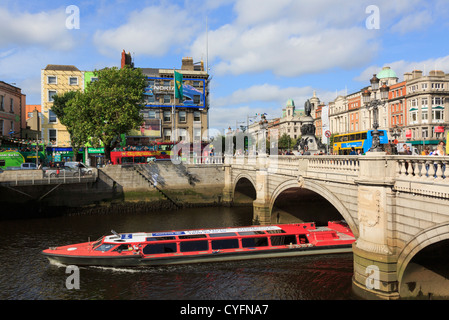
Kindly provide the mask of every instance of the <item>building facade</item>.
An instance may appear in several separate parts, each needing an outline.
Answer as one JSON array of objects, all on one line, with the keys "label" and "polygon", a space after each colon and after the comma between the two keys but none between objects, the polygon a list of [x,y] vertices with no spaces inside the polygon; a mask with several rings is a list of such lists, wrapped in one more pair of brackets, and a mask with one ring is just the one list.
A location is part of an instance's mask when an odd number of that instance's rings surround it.
[{"label": "building facade", "polygon": [[[195,63],[191,57],[183,57],[181,69],[140,68],[147,78],[148,84],[145,90],[145,108],[142,112],[144,123],[140,129],[128,133],[126,143],[130,145],[144,145],[154,141],[188,141],[193,142],[208,141],[208,121],[209,105],[208,101],[209,89],[209,75],[205,70],[203,62]],[[175,99],[174,88],[174,71],[183,74],[183,100]],[[122,51],[122,67],[126,65],[134,66],[130,54]]]},{"label": "building facade", "polygon": [[279,120],[279,137],[281,137],[286,133],[290,138],[294,139],[298,139],[301,135],[301,117],[305,116],[304,110],[300,109],[296,109],[295,103],[294,103],[293,99],[289,99],[287,102],[285,107],[282,111],[282,116]]},{"label": "building facade", "polygon": [[65,126],[61,124],[59,120],[51,109],[53,102],[53,96],[62,94],[69,91],[82,91],[84,88],[84,73],[74,66],[68,65],[47,65],[46,68],[41,71],[41,104],[43,120],[42,129],[42,138],[47,145],[56,148],[66,148],[70,147],[70,136]]},{"label": "building facade", "polygon": [[21,89],[10,84],[0,81],[0,136],[4,142],[9,139],[17,139],[21,138],[21,129],[26,127],[25,113],[26,97],[21,91]]},{"label": "building facade", "polygon": [[406,85],[406,93],[405,100],[407,111],[407,122],[405,126],[405,140],[416,146],[421,150],[424,145],[436,146],[439,140],[445,140],[449,127],[449,112],[447,111],[449,107],[449,75],[439,70],[430,71],[428,76],[423,75],[422,71],[414,70],[413,72],[404,74]]}]

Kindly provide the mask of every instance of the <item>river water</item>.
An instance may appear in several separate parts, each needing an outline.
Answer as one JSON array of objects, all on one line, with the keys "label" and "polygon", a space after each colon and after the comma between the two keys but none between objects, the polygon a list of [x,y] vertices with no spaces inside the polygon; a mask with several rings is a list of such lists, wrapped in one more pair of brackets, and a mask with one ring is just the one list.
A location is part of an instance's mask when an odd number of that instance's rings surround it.
[{"label": "river water", "polygon": [[329,299],[334,300],[353,299],[351,291],[351,278],[353,274],[353,254],[346,254],[311,256],[230,262],[223,262],[189,265],[139,268],[139,269],[91,267],[79,267],[80,288],[68,290],[65,283],[70,274],[66,272],[66,266],[51,265],[40,252],[50,246],[56,246],[93,240],[110,233],[111,228],[118,232],[160,231],[164,230],[240,226],[251,225],[252,208],[246,207],[222,208],[207,207],[186,209],[176,211],[142,212],[116,214],[76,215],[24,220],[0,221],[0,241],[0,299],[5,300],[265,300],[314,300]]}]

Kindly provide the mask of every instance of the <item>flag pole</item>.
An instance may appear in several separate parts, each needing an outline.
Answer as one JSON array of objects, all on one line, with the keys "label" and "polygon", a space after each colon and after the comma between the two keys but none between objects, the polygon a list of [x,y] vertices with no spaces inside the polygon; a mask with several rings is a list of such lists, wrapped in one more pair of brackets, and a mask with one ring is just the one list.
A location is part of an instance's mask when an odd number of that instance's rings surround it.
[{"label": "flag pole", "polygon": [[173,82],[174,80],[173,86],[174,90],[173,92],[174,96],[172,110],[172,139],[174,143],[176,142],[175,137],[175,115],[176,97],[176,81],[175,68],[173,68]]}]

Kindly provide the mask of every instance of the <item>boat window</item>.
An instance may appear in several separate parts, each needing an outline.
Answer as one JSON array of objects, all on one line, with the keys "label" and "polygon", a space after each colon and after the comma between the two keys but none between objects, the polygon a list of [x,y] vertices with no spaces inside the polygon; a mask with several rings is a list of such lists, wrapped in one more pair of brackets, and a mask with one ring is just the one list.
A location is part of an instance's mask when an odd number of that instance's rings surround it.
[{"label": "boat window", "polygon": [[272,236],[271,239],[271,243],[273,246],[282,245],[296,244],[296,237],[293,235],[288,235],[286,236]]},{"label": "boat window", "polygon": [[246,235],[250,235],[265,234],[264,231],[247,231],[245,232],[239,232],[239,235],[243,235],[242,236]]},{"label": "boat window", "polygon": [[101,244],[102,240],[101,238],[100,240],[93,244],[93,248],[94,248]]},{"label": "boat window", "polygon": [[118,246],[114,251],[123,251],[132,250],[132,246],[129,244],[122,244]]},{"label": "boat window", "polygon": [[176,243],[160,243],[158,244],[149,244],[145,246],[142,250],[144,254],[156,254],[173,253],[177,251]]},{"label": "boat window", "polygon": [[161,237],[148,237],[147,236],[146,241],[162,241],[171,240],[175,240],[175,237],[173,236],[163,236]]},{"label": "boat window", "polygon": [[183,235],[179,236],[179,239],[190,239],[200,238],[204,238],[208,237],[204,234],[195,234],[193,235]]},{"label": "boat window", "polygon": [[306,235],[299,235],[299,242],[300,244],[304,244],[309,243],[308,239]]},{"label": "boat window", "polygon": [[211,237],[224,237],[237,236],[237,234],[233,232],[228,232],[230,233],[214,233],[208,235]]},{"label": "boat window", "polygon": [[268,239],[265,237],[258,237],[256,238],[242,238],[242,247],[259,247],[268,246]]},{"label": "boat window", "polygon": [[285,231],[281,229],[282,230],[267,230],[266,232],[270,234],[273,234],[286,233]]},{"label": "boat window", "polygon": [[206,240],[202,240],[198,241],[185,241],[180,243],[180,251],[183,252],[200,251],[204,251],[208,250],[208,241]]},{"label": "boat window", "polygon": [[213,250],[224,249],[232,249],[239,248],[239,246],[238,239],[227,239],[223,240],[213,240],[212,243],[212,248]]},{"label": "boat window", "polygon": [[95,251],[101,251],[105,252],[108,251],[115,246],[115,244],[111,244],[105,243],[101,245],[96,248],[95,247]]}]

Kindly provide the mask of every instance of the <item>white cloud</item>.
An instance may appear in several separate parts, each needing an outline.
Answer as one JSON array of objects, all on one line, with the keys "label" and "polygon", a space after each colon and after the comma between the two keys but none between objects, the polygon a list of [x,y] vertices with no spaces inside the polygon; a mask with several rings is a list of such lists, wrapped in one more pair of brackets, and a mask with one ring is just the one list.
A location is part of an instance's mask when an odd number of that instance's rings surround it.
[{"label": "white cloud", "polygon": [[128,51],[134,52],[138,55],[145,55],[162,56],[168,53],[170,49],[182,48],[190,42],[197,28],[197,22],[189,15],[189,11],[172,5],[156,7],[156,6],[147,7],[140,11],[135,11],[130,14],[127,23],[116,28],[102,31],[97,31],[94,36],[94,42],[98,49],[103,54],[108,55],[111,51],[116,52],[126,49]]},{"label": "white cloud", "polygon": [[4,8],[0,8],[0,46],[4,48],[10,45],[26,46],[30,45],[45,46],[51,49],[64,50],[72,49],[74,45],[74,41],[69,31],[66,27],[66,22],[67,16],[64,9],[60,9],[44,12],[34,13],[34,14],[25,12],[15,13],[10,12]]},{"label": "white cloud", "polygon": [[[366,29],[363,22],[366,17],[364,5],[349,5],[343,1],[315,1],[307,3],[290,0],[275,1],[241,0],[236,2],[234,10],[237,15],[234,21],[210,31],[208,35],[209,50],[209,57],[214,73],[237,75],[247,73],[269,71],[278,76],[296,76],[308,73],[319,72],[337,67],[344,68],[359,67],[370,61],[379,48],[376,38],[376,34]],[[203,55],[205,51],[205,34],[197,38],[191,47],[191,56],[197,56]]]},{"label": "white cloud", "polygon": [[422,70],[424,75],[428,75],[431,70],[442,70],[446,72],[449,70],[449,55],[444,57],[427,59],[422,61],[410,61],[402,60],[386,63],[382,66],[373,65],[368,67],[362,71],[360,75],[353,79],[357,81],[362,81],[366,82],[366,85],[369,85],[369,80],[373,75],[381,71],[383,67],[387,66],[391,68],[397,75],[400,82],[404,79],[403,74],[415,70]]},{"label": "white cloud", "polygon": [[312,95],[313,91],[312,87],[294,87],[282,88],[275,85],[263,84],[261,85],[255,85],[248,88],[236,90],[230,95],[226,97],[222,97],[212,100],[213,106],[218,108],[233,105],[239,105],[253,102],[255,103],[260,102],[277,104],[275,106],[282,106],[289,98],[298,101],[305,100]]}]

